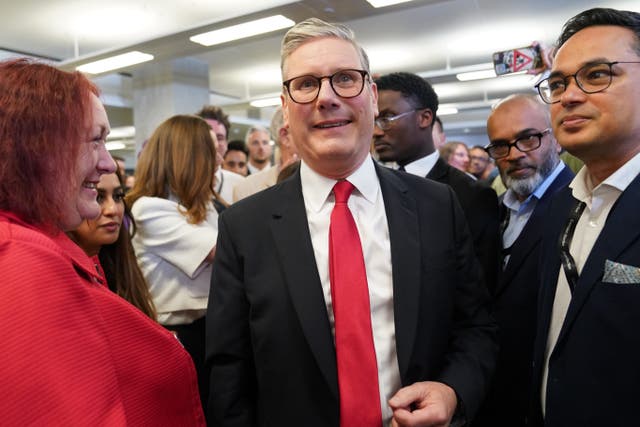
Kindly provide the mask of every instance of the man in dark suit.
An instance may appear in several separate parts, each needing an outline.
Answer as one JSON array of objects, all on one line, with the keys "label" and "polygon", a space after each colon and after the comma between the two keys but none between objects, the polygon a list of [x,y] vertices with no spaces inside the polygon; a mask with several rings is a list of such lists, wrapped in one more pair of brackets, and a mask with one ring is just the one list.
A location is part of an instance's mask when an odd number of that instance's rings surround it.
[{"label": "man in dark suit", "polygon": [[[465,221],[453,192],[443,185],[376,166],[369,154],[377,97],[376,85],[370,81],[368,59],[348,28],[311,18],[294,26],[285,36],[282,49],[283,105],[285,120],[302,161],[298,172],[283,182],[235,204],[220,216],[218,242],[207,319],[207,360],[212,372],[208,419],[214,426],[387,426],[392,418],[402,426],[444,425],[473,416],[487,388],[495,359],[495,326],[486,309],[487,302]],[[350,243],[358,239],[357,249],[336,259],[333,229],[346,210],[356,226],[349,229]],[[359,273],[350,285],[365,285],[364,298],[345,301],[341,274],[345,260],[351,263],[345,268]],[[374,374],[362,379],[373,383],[356,394],[347,392],[344,385],[361,386],[352,382],[352,373],[341,368],[350,362],[355,372],[373,363]],[[357,327],[354,342],[366,335],[374,343],[357,354],[342,351],[352,340],[344,340],[344,328]],[[341,189],[355,187],[346,203]],[[363,420],[346,421],[360,411]],[[364,317],[356,318],[365,302]],[[343,316],[353,307],[353,317]]]},{"label": "man in dark suit", "polygon": [[438,105],[437,95],[429,83],[415,74],[400,72],[382,76],[377,79],[379,116],[376,121],[373,140],[375,149],[381,161],[395,161],[401,169],[411,174],[431,179],[451,186],[459,200],[468,222],[473,239],[475,251],[483,269],[486,284],[491,290],[495,287],[499,265],[498,203],[496,193],[488,187],[480,184],[464,173],[450,166],[439,157],[438,151],[433,147],[432,128]]},{"label": "man in dark suit", "polygon": [[476,427],[523,427],[528,413],[531,384],[531,364],[536,327],[537,299],[539,288],[538,274],[541,237],[548,221],[548,206],[553,194],[568,184],[575,174],[559,159],[560,147],[552,134],[549,110],[535,95],[518,94],[507,97],[495,105],[487,121],[487,130],[490,143],[484,150],[493,158],[508,189],[501,197],[502,268],[498,284],[493,293],[493,311],[499,327],[498,333],[500,349],[496,371],[489,394],[472,425]]},{"label": "man in dark suit", "polygon": [[638,385],[640,381],[640,269],[640,177],[640,13],[608,9],[590,9],[572,18],[564,25],[549,78],[541,81],[538,87],[542,99],[550,104],[553,129],[560,144],[585,164],[568,187],[557,195],[552,202],[542,248],[540,310],[534,357],[535,402],[532,421],[544,420],[544,426],[605,426],[612,427],[638,425]]}]

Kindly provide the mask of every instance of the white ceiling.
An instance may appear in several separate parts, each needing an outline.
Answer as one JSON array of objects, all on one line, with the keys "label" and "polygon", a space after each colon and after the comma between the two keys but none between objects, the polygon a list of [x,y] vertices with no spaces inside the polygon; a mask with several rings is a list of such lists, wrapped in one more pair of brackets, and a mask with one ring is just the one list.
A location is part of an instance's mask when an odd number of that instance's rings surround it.
[{"label": "white ceiling", "polygon": [[[460,114],[442,118],[450,132],[484,134],[484,122],[491,101],[514,91],[530,90],[535,81],[533,76],[513,76],[465,83],[457,82],[451,71],[464,66],[490,62],[492,52],[529,45],[534,39],[551,44],[568,18],[587,8],[601,6],[640,11],[640,1],[628,0],[422,0],[374,10],[365,0],[310,0],[296,1],[272,0],[0,0],[0,58],[16,52],[50,58],[59,62],[63,68],[72,69],[80,60],[103,57],[133,47],[155,55],[158,60],[190,56],[209,65],[212,102],[222,104],[233,113],[247,108],[246,101],[279,93],[281,87],[279,71],[279,44],[284,31],[208,48],[189,42],[188,37],[194,34],[278,12],[296,21],[312,16],[349,25],[371,57],[372,72],[382,74],[395,71],[409,71],[438,77],[428,78],[434,85],[442,103],[461,107]],[[131,97],[130,86],[122,76],[99,78],[106,96]],[[123,71],[134,75],[136,68],[132,67]]]}]

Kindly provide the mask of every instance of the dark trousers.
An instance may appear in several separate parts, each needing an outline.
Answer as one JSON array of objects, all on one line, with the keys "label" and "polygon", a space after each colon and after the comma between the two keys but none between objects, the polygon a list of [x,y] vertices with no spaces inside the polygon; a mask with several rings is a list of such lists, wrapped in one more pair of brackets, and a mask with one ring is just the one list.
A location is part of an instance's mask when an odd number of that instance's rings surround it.
[{"label": "dark trousers", "polygon": [[209,390],[209,376],[205,369],[204,363],[205,355],[205,333],[206,315],[190,324],[178,325],[162,325],[168,330],[176,332],[179,339],[184,347],[191,356],[193,360],[197,374],[199,390],[204,413],[206,413],[206,408]]}]

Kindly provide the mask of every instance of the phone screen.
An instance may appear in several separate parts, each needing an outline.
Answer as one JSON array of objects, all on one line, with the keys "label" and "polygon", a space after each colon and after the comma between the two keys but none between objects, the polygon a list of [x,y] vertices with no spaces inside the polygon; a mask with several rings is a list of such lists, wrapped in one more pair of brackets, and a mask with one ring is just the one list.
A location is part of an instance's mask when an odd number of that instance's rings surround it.
[{"label": "phone screen", "polygon": [[520,48],[494,53],[493,57],[494,68],[497,75],[501,75],[538,68],[542,65],[542,60],[538,47],[529,46],[527,47]]}]

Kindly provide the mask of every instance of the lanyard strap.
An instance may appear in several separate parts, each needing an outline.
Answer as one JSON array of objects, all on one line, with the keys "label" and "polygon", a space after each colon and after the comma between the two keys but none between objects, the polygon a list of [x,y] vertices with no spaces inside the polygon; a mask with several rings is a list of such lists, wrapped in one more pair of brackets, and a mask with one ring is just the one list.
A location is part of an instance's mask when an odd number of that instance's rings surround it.
[{"label": "lanyard strap", "polygon": [[559,251],[564,272],[571,291],[573,293],[579,277],[576,264],[574,259],[570,252],[570,248],[576,226],[585,208],[586,204],[580,201],[576,201],[559,240]]}]

